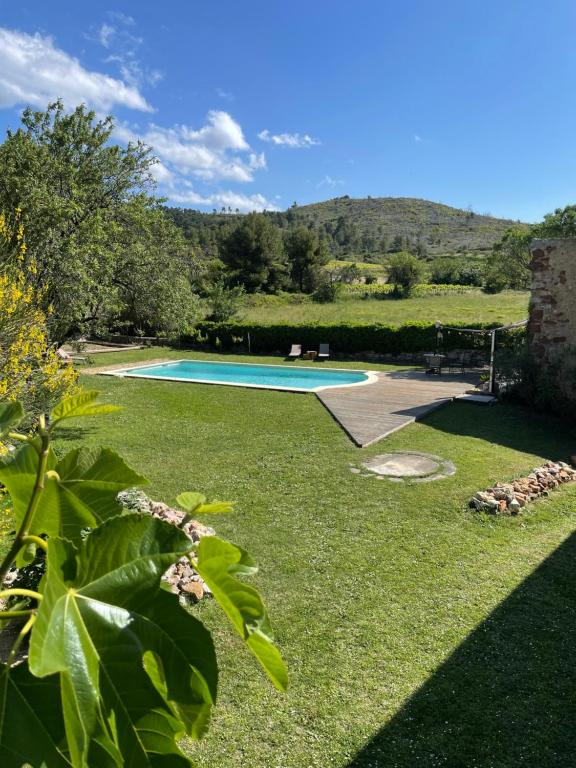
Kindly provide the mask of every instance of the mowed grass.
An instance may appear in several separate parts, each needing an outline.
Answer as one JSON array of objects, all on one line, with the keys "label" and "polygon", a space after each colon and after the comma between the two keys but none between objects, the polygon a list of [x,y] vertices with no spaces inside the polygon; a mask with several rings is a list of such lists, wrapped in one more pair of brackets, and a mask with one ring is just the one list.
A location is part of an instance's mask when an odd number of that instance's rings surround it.
[{"label": "mowed grass", "polygon": [[377,322],[398,325],[414,322],[433,322],[437,320],[443,323],[468,323],[472,326],[478,323],[509,323],[527,318],[529,293],[513,290],[491,295],[477,291],[464,294],[402,299],[343,299],[334,303],[274,304],[243,308],[241,318],[246,321],[270,324],[323,322],[328,323],[342,323],[353,322],[372,323]]},{"label": "mowed grass", "polygon": [[[291,685],[285,696],[274,691],[211,600],[194,609],[214,632],[221,666],[220,694],[211,729],[204,742],[184,744],[196,764],[210,768],[300,768],[417,766],[554,766],[572,764],[576,738],[566,709],[575,698],[576,592],[574,540],[576,487],[563,487],[516,518],[485,518],[469,510],[466,503],[476,490],[528,472],[544,458],[567,458],[574,450],[574,435],[558,423],[506,404],[487,408],[457,402],[368,449],[356,449],[314,395],[160,381],[85,377],[84,384],[102,390],[102,400],[126,406],[122,412],[95,420],[74,422],[60,432],[59,452],[83,443],[111,445],[151,479],[148,493],[171,504],[179,491],[198,488],[212,498],[236,501],[235,513],[206,520],[223,536],[250,550],[262,568],[254,581],[266,599],[278,641],[290,669]],[[378,453],[406,449],[436,453],[457,464],[456,476],[430,484],[392,483],[352,474],[350,466]],[[182,353],[150,350],[124,356],[127,361]]]}]

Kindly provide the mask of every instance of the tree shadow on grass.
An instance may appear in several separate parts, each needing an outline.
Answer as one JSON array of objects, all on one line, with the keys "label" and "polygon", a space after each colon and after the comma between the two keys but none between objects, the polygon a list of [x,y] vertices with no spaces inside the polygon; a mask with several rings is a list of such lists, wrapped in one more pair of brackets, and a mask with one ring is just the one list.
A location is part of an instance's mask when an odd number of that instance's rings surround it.
[{"label": "tree shadow on grass", "polygon": [[576,765],[576,731],[574,719],[576,712],[576,534],[572,534],[476,629],[438,670],[412,697],[397,715],[348,763],[348,768],[412,768],[416,767],[481,768],[544,768]]},{"label": "tree shadow on grass", "polygon": [[66,425],[59,428],[54,432],[57,442],[84,442],[88,437],[96,432],[96,426],[82,426],[84,427]]},{"label": "tree shadow on grass", "polygon": [[447,433],[472,437],[519,451],[545,457],[551,460],[569,460],[571,455],[576,453],[576,427],[562,421],[555,416],[536,413],[520,405],[503,402],[490,406],[458,402],[454,402],[445,407],[429,414],[421,421],[429,426]]}]

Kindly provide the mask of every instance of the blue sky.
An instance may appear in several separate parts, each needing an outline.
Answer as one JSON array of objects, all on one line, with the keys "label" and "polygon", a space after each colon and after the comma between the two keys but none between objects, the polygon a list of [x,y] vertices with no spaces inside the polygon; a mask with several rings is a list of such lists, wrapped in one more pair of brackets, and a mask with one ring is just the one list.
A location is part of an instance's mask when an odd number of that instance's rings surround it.
[{"label": "blue sky", "polygon": [[157,167],[159,190],[174,204],[209,209],[224,205],[243,210],[286,207],[336,196],[404,196],[424,198],[495,215],[534,221],[556,207],[576,202],[576,4],[571,0],[458,0],[402,0],[294,0],[285,4],[274,0],[137,2],[119,2],[109,5],[75,2],[0,2],[0,130],[16,125],[23,105],[43,106],[52,98],[62,95],[68,108],[83,100],[102,114],[113,112],[118,122],[117,141],[140,137],[152,145],[161,162]]}]

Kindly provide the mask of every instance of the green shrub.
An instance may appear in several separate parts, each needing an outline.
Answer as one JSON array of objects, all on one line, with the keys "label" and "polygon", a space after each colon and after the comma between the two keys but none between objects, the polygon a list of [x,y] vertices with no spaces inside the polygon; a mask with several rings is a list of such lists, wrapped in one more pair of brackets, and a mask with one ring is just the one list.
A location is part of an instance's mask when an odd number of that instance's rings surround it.
[{"label": "green shrub", "polygon": [[324,281],[317,289],[312,296],[313,300],[319,303],[331,303],[335,302],[342,291],[343,286],[342,283],[333,281]]},{"label": "green shrub", "polygon": [[576,349],[569,349],[561,358],[551,363],[542,364],[533,357],[524,337],[513,338],[507,349],[500,348],[496,356],[496,378],[504,396],[521,401],[540,411],[554,413],[572,421],[576,419]]},{"label": "green shrub", "polygon": [[401,252],[391,256],[387,264],[388,276],[388,282],[394,284],[394,290],[399,294],[406,296],[410,295],[417,284],[421,283],[424,275],[424,267],[421,261],[417,257],[409,253]]}]

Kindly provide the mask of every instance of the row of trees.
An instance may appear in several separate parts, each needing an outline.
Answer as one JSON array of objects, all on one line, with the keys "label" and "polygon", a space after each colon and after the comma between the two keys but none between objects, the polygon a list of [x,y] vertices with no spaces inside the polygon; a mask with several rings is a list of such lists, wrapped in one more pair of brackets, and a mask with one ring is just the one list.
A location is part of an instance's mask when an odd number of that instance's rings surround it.
[{"label": "row of trees", "polygon": [[[360,256],[368,260],[403,251],[411,252],[422,258],[428,257],[428,246],[423,234],[412,237],[405,234],[389,235],[384,232],[382,225],[375,225],[373,230],[361,230],[352,215],[339,215],[335,221],[320,221],[311,216],[303,216],[293,207],[284,212],[264,212],[264,216],[285,234],[292,230],[304,228],[313,232],[319,240],[323,241],[328,252],[334,258],[344,258],[349,255]],[[165,212],[175,222],[195,249],[211,259],[219,255],[222,243],[230,234],[242,218],[238,212],[221,212],[213,211],[214,216],[189,209],[168,207]]]}]

